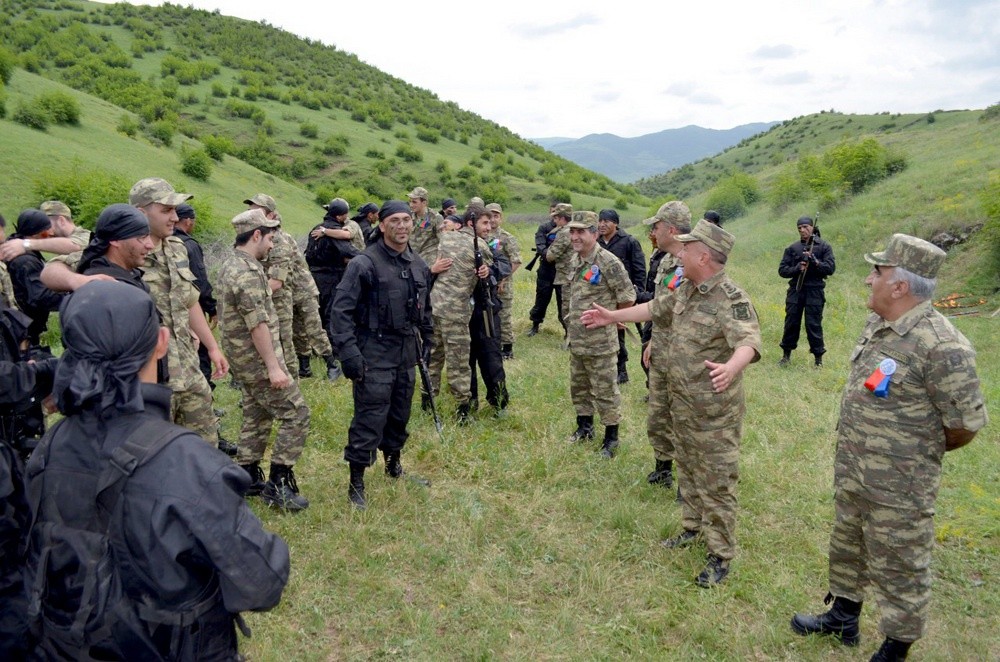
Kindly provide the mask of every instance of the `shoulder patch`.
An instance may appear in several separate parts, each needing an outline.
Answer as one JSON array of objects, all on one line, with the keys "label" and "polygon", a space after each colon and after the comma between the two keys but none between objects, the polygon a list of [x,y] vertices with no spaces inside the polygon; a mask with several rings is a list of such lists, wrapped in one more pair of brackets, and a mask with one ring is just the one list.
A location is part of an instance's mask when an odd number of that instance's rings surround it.
[{"label": "shoulder patch", "polygon": [[723,281],[720,285],[727,297],[731,299],[736,299],[741,298],[741,293],[740,289],[733,284],[729,282]]},{"label": "shoulder patch", "polygon": [[747,321],[751,319],[750,304],[746,301],[738,303],[732,305],[732,311],[734,319],[738,321]]}]

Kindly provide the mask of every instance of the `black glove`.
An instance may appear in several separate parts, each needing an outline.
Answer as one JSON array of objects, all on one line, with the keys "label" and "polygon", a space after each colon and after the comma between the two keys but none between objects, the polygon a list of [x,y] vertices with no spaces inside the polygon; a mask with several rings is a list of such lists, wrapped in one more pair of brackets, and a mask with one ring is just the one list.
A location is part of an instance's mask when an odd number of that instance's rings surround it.
[{"label": "black glove", "polygon": [[424,340],[422,344],[422,357],[424,364],[428,366],[430,365],[432,348],[433,348],[433,340]]},{"label": "black glove", "polygon": [[341,358],[342,371],[347,378],[353,381],[363,381],[365,370],[365,363],[363,358],[360,353],[348,358]]}]

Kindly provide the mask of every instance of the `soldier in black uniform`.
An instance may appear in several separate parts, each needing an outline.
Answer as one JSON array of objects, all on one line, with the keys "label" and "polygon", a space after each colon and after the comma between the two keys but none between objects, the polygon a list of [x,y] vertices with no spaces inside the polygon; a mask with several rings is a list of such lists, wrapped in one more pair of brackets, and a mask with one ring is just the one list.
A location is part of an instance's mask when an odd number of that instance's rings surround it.
[{"label": "soldier in black uniform", "polygon": [[[213,329],[217,320],[217,303],[213,295],[213,289],[208,277],[203,250],[200,244],[192,235],[196,219],[196,212],[190,204],[182,203],[175,208],[178,219],[174,228],[174,236],[182,240],[188,253],[190,268],[195,277],[194,285],[199,290],[199,303],[203,312],[207,317],[210,325]],[[215,384],[211,377],[213,370],[207,348],[199,342],[198,352],[199,360],[199,367],[209,384],[210,388],[214,390]]]},{"label": "soldier in black uniform", "polygon": [[[636,238],[620,229],[620,217],[614,209],[604,209],[599,213],[598,236],[598,243],[617,257],[624,265],[638,296],[646,285],[646,274],[645,257],[640,243]],[[628,383],[627,363],[628,353],[625,343],[625,330],[621,328],[617,330],[619,346],[617,360],[618,384]],[[636,327],[641,331],[641,324]]]},{"label": "soldier in black uniform", "polygon": [[[538,334],[540,325],[544,320],[554,289],[556,294],[557,304],[557,318],[562,308],[562,290],[554,287],[556,272],[555,265],[545,259],[545,252],[555,239],[557,226],[551,217],[539,225],[535,235],[535,246],[538,268],[536,276],[536,287],[535,302],[528,315],[533,325],[526,335],[529,337]],[[550,206],[550,214],[557,208],[553,202]]]},{"label": "soldier in black uniform", "polygon": [[379,208],[377,204],[370,202],[360,207],[357,214],[351,218],[361,227],[366,246],[370,245],[378,240],[378,214]]},{"label": "soldier in black uniform", "polygon": [[433,330],[429,296],[430,272],[427,265],[408,245],[414,222],[408,205],[401,201],[386,201],[379,211],[381,239],[350,262],[334,297],[330,316],[331,341],[335,352],[340,358],[344,375],[353,381],[354,412],[344,456],[350,467],[349,501],[358,509],[366,508],[364,471],[377,460],[377,450],[383,451],[387,476],[398,478],[404,474],[400,456],[408,435],[407,429],[415,383],[415,369],[419,348],[428,356],[431,347]]},{"label": "soldier in black uniform", "polygon": [[787,366],[790,362],[791,353],[797,346],[804,312],[807,338],[817,367],[822,365],[822,356],[825,352],[822,327],[822,316],[825,303],[825,279],[835,272],[835,261],[832,249],[828,243],[821,239],[812,218],[803,215],[796,223],[801,239],[785,249],[778,271],[780,277],[789,279],[789,287],[786,297],[786,312],[783,336],[780,345],[783,351],[783,356],[778,365]]},{"label": "soldier in black uniform", "polygon": [[63,294],[52,290],[42,284],[40,276],[45,264],[40,252],[31,248],[31,239],[52,237],[52,220],[43,212],[37,209],[28,209],[21,212],[17,220],[16,233],[7,241],[21,241],[26,252],[10,261],[8,268],[18,306],[32,321],[28,333],[29,344],[36,348],[40,342],[40,335],[46,330],[50,312],[57,311],[63,298]]}]

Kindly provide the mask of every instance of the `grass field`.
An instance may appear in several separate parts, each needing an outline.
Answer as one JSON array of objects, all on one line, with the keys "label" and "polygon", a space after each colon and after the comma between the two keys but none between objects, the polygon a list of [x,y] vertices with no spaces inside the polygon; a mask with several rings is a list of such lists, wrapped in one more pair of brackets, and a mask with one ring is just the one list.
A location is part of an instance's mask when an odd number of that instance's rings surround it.
[{"label": "grass field", "polygon": [[[667,552],[657,542],[679,530],[679,511],[671,492],[645,483],[653,461],[645,436],[645,394],[635,341],[629,338],[631,383],[624,387],[623,445],[614,461],[601,461],[593,447],[570,446],[564,441],[575,421],[568,393],[568,360],[551,311],[539,337],[523,338],[534,287],[533,275],[520,271],[515,280],[516,359],[506,364],[512,399],[509,418],[497,421],[483,412],[471,427],[459,428],[450,421],[455,406],[447,395],[440,400],[446,418],[445,443],[440,443],[429,416],[414,407],[404,466],[434,482],[430,490],[384,477],[380,463],[368,473],[369,510],[359,514],[346,506],[347,469],[341,458],[351,414],[350,386],[311,379],[302,383],[314,417],[306,453],[297,468],[300,486],[313,505],[301,515],[285,516],[254,503],[267,526],[285,537],[292,549],[292,577],[281,605],[269,613],[249,616],[255,634],[244,646],[253,660],[423,659],[865,660],[879,644],[874,605],[864,607],[862,649],[848,650],[827,640],[794,636],[787,623],[795,610],[819,611],[826,588],[826,550],[833,516],[832,469],[838,401],[846,376],[846,359],[865,317],[862,252],[879,246],[833,242],[840,266],[828,286],[826,367],[815,371],[804,351],[796,352],[791,369],[777,368],[785,283],[775,275],[782,248],[795,237],[792,224],[749,218],[731,226],[739,241],[729,271],[750,293],[761,319],[766,353],[747,373],[747,409],[742,447],[738,536],[741,548],[726,584],[715,590],[700,590],[691,581],[704,564],[704,548]],[[947,456],[938,507],[934,594],[929,636],[914,647],[911,660],[996,660],[1000,619],[998,435],[991,425],[968,447]],[[990,406],[996,411],[999,363],[993,351],[996,321],[982,316],[954,320],[980,350],[980,373]],[[223,386],[217,393],[230,412],[223,420],[228,437],[235,438],[240,420],[232,392]],[[524,246],[530,246],[534,224],[510,226]],[[837,237],[840,221],[829,221],[827,234]]]}]

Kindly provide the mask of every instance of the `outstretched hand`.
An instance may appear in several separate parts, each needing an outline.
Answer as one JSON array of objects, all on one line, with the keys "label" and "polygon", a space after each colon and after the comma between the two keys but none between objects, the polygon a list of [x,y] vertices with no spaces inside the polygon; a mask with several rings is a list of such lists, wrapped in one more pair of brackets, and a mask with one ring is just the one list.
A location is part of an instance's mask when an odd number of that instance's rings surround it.
[{"label": "outstretched hand", "polygon": [[583,312],[580,319],[581,323],[588,329],[600,328],[608,325],[614,323],[611,313],[608,309],[602,307],[595,303],[592,308]]}]

